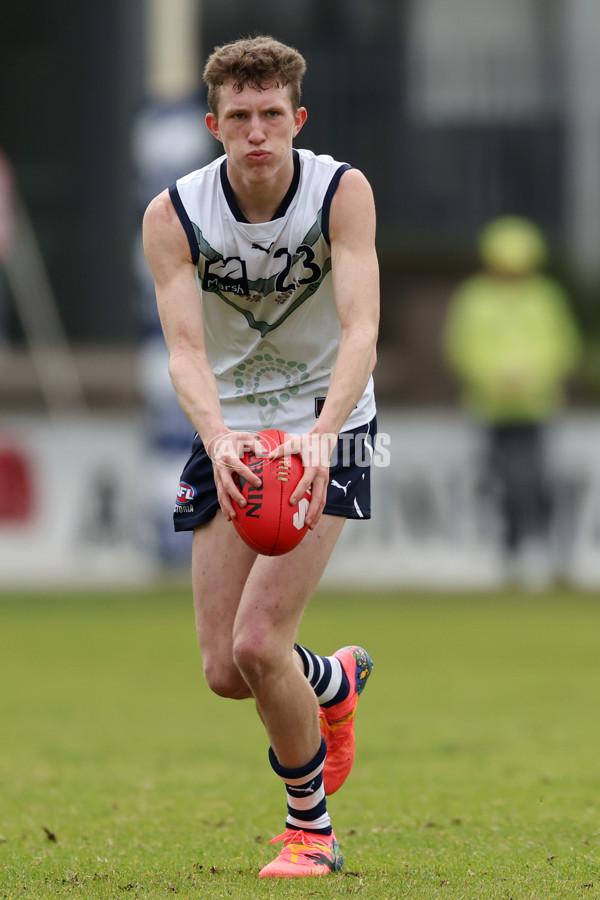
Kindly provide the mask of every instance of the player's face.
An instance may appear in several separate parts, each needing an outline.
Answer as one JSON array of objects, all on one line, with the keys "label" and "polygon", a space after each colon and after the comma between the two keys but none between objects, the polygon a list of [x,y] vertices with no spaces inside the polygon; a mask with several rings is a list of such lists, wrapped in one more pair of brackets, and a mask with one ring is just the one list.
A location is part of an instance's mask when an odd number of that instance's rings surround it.
[{"label": "player's face", "polygon": [[306,121],[306,111],[302,106],[294,113],[288,87],[271,86],[259,90],[247,85],[238,92],[232,83],[225,83],[219,90],[218,117],[211,113],[206,116],[207,125],[212,133],[223,145],[230,167],[247,181],[260,182],[274,178],[284,170],[292,166],[291,157],[292,140]]}]

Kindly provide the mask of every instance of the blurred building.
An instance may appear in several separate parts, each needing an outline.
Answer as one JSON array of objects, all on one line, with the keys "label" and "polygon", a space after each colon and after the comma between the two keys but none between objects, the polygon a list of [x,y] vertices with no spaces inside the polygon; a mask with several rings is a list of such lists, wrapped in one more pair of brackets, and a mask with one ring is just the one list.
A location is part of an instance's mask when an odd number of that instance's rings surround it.
[{"label": "blurred building", "polygon": [[[364,170],[374,185],[379,213],[379,244],[384,271],[385,299],[394,302],[394,285],[413,270],[444,269],[470,257],[475,230],[495,215],[508,212],[532,218],[546,231],[555,247],[579,266],[593,269],[600,238],[600,117],[599,72],[600,6],[593,0],[440,0],[327,0],[300,0],[291,6],[274,1],[198,0],[197,49],[201,59],[217,42],[265,30],[300,47],[309,60],[305,91],[310,116],[301,140],[346,159]],[[11,158],[37,230],[69,336],[77,342],[123,344],[135,340],[139,329],[130,247],[138,216],[130,133],[145,91],[146,2],[139,0],[88,5],[72,0],[25,0],[4,7],[0,32],[0,143]],[[390,310],[387,333],[394,329],[396,311]]]},{"label": "blurred building", "polygon": [[[139,497],[138,472],[126,468],[137,437],[98,419],[98,410],[125,412],[124,421],[148,399],[140,382],[140,346],[150,330],[151,285],[140,285],[139,235],[141,210],[148,194],[189,169],[194,150],[177,130],[161,184],[162,141],[155,128],[162,115],[200,109],[205,99],[198,75],[201,62],[215,45],[247,34],[269,33],[300,48],[309,61],[304,93],[310,116],[298,142],[361,167],[374,186],[379,218],[378,241],[382,278],[382,326],[377,381],[381,407],[403,406],[402,422],[386,424],[399,441],[393,455],[402,463],[391,482],[383,466],[377,489],[388,501],[385,515],[396,518],[373,529],[370,552],[397,577],[398,567],[431,578],[431,549],[447,553],[447,568],[440,567],[440,579],[473,571],[473,559],[484,559],[478,541],[488,533],[474,514],[457,530],[456,508],[474,509],[468,446],[454,414],[457,394],[440,352],[445,311],[452,288],[475,266],[475,236],[484,223],[503,213],[532,218],[548,236],[553,267],[583,286],[578,309],[588,344],[600,346],[600,68],[600,4],[595,0],[297,0],[293,5],[274,0],[110,0],[94,5],[71,0],[22,0],[4,5],[0,17],[0,145],[7,156],[39,246],[53,298],[74,354],[95,434],[92,477],[81,468],[88,439],[61,429],[73,457],[71,497],[90,520],[65,519],[66,561],[74,535],[91,543],[101,533],[112,572],[115,547],[136,531],[128,517]],[[3,318],[8,339],[0,353],[0,413],[44,408],[43,392],[31,361],[22,318],[14,304]],[[585,473],[597,432],[582,424],[583,444],[567,430],[565,444],[574,489],[564,490],[565,528],[587,560],[600,558],[591,526],[578,537],[573,496],[594,507],[581,509],[581,522],[600,522],[600,472]],[[170,46],[170,110],[148,70]],[[173,54],[173,31],[186,30],[196,58]],[[422,409],[447,406],[448,418],[433,423],[420,419]],[[37,436],[22,439],[39,452],[30,469],[51,455]],[[220,145],[199,142],[199,155],[220,153]],[[390,543],[407,551],[401,559],[389,553]],[[343,552],[339,568],[356,577]],[[125,443],[104,448],[99,435]],[[596,364],[598,391],[593,399],[600,400],[600,364]],[[115,454],[125,462],[113,470]]]}]

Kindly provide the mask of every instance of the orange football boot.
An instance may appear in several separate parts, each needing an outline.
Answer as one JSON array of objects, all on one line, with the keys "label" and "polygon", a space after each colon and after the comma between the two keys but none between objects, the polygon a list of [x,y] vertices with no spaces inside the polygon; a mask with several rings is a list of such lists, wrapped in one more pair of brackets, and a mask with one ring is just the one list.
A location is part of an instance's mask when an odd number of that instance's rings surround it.
[{"label": "orange football boot", "polygon": [[285,832],[274,838],[269,842],[273,844],[283,840],[284,845],[278,856],[271,862],[261,869],[258,877],[265,878],[289,878],[327,875],[343,869],[343,862],[338,843],[333,832],[329,835],[308,832],[291,828],[286,828]]},{"label": "orange football boot", "polygon": [[319,712],[320,731],[327,744],[327,754],[323,771],[323,778],[326,795],[332,795],[343,785],[352,768],[355,755],[355,741],[354,720],[358,698],[364,688],[373,668],[373,663],[368,654],[363,648],[353,645],[338,650],[333,654],[340,662],[351,686],[347,698],[331,707],[320,707]]}]

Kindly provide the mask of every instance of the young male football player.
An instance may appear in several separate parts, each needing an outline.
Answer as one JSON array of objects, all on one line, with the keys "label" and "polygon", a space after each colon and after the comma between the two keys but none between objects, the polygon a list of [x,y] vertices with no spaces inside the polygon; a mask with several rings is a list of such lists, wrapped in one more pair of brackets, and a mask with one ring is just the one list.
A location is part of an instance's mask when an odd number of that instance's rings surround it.
[{"label": "young male football player", "polygon": [[[342,860],[327,809],[326,796],[341,787],[354,759],[354,711],[373,664],[365,650],[353,645],[324,658],[294,643],[302,614],[320,579],[346,518],[370,518],[369,469],[363,464],[375,438],[375,403],[371,373],[374,367],[379,308],[374,205],[371,188],[362,173],[327,156],[291,147],[308,116],[299,99],[306,62],[297,51],[267,36],[221,45],[209,58],[204,73],[210,109],[205,124],[223,146],[224,156],[182,178],[152,201],[144,217],[144,247],[155,282],[158,306],[170,360],[170,374],[181,405],[197,431],[175,509],[175,530],[193,529],[192,572],[196,622],[206,678],[212,690],[225,698],[253,698],[270,742],[269,763],[287,787],[287,814],[281,854],[261,870],[260,877],[320,876],[342,868]],[[273,454],[300,453],[305,469],[290,502],[297,503],[309,486],[313,489],[306,519],[311,529],[296,550],[277,558],[258,555],[242,542],[231,522],[243,500],[232,474],[236,472],[257,486],[261,481],[240,461],[245,449],[259,449],[254,434],[272,426],[295,436]]]}]

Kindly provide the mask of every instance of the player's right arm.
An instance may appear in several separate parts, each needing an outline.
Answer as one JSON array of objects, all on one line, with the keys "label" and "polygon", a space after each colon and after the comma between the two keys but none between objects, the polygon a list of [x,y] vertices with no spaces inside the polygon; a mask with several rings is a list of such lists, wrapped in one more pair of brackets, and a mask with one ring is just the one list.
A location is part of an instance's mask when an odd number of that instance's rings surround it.
[{"label": "player's right arm", "polygon": [[243,498],[231,476],[234,469],[255,485],[261,482],[239,459],[245,448],[256,448],[257,443],[251,433],[231,432],[223,421],[216,380],[206,353],[201,301],[196,282],[195,268],[186,236],[167,191],[163,191],[148,205],[143,222],[143,236],[144,252],[154,279],[159,316],[169,355],[169,373],[180,404],[213,459],[219,502],[227,519],[236,516],[230,498],[243,505]]}]

